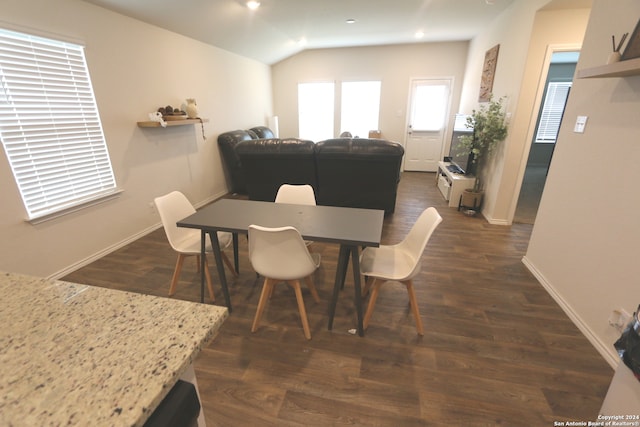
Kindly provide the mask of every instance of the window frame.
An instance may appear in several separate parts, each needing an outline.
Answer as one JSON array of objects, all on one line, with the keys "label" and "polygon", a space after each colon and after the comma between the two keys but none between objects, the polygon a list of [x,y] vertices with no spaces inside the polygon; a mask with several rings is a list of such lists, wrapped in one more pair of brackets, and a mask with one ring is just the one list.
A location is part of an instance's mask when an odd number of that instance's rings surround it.
[{"label": "window frame", "polygon": [[92,85],[83,45],[5,28],[0,28],[0,139],[26,211],[28,221],[38,223],[106,200],[122,192],[117,185]]},{"label": "window frame", "polygon": [[[568,96],[572,86],[572,81],[558,80],[556,81],[549,81],[545,89],[544,99],[537,125],[534,138],[534,143],[543,144],[554,144],[556,142]],[[549,136],[553,134],[553,139]]]}]

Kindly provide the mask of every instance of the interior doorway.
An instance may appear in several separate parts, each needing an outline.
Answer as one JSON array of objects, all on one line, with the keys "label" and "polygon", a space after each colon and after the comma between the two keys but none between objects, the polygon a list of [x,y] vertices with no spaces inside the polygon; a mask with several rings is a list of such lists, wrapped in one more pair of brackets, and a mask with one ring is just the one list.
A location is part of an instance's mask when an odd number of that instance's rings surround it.
[{"label": "interior doorway", "polygon": [[538,110],[536,125],[531,144],[521,187],[514,216],[513,222],[530,224],[534,224],[549,168],[555,147],[556,139],[563,115],[579,55],[579,51],[569,51],[553,52],[550,60],[542,97]]}]

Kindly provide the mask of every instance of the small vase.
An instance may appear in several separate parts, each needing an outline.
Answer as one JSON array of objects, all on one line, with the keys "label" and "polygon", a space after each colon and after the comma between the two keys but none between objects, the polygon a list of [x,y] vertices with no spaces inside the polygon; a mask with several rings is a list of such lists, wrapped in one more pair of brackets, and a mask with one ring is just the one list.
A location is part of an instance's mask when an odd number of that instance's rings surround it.
[{"label": "small vase", "polygon": [[607,60],[607,64],[610,64],[618,62],[621,60],[621,55],[619,51],[613,51],[609,56]]},{"label": "small vase", "polygon": [[188,118],[193,119],[198,118],[198,110],[195,99],[191,98],[188,98],[187,100],[186,98],[187,104],[185,108]]}]

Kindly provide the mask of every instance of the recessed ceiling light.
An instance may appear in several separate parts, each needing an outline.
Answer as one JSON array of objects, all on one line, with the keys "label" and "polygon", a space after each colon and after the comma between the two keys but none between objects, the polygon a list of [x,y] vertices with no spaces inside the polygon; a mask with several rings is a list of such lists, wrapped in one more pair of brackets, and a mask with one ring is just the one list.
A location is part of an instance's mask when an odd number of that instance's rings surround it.
[{"label": "recessed ceiling light", "polygon": [[248,8],[252,10],[256,10],[260,5],[260,2],[255,0],[251,0],[246,2],[246,4]]},{"label": "recessed ceiling light", "polygon": [[352,24],[356,22],[356,20],[352,18],[348,19],[345,22],[348,24]]},{"label": "recessed ceiling light", "polygon": [[424,33],[422,30],[418,30],[415,34],[414,36],[416,39],[420,39],[424,37],[425,34]]}]

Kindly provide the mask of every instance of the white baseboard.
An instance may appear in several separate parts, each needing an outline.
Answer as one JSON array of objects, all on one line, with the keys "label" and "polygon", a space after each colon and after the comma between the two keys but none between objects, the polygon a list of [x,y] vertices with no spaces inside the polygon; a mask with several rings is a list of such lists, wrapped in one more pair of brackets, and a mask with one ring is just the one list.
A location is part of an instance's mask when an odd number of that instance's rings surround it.
[{"label": "white baseboard", "polygon": [[[115,251],[141,238],[162,227],[161,221],[123,240],[101,250],[53,274],[48,277],[48,279],[57,280]],[[228,193],[225,191],[212,196],[198,203],[195,207],[197,209],[214,201]]]},{"label": "white baseboard", "polygon": [[48,277],[48,279],[57,280],[101,258],[141,238],[163,226],[160,222],[154,225],[110,246],[61,270]]},{"label": "white baseboard", "polygon": [[561,295],[557,292],[553,286],[526,256],[523,256],[522,262],[557,303],[558,303],[565,313],[585,336],[611,367],[615,369],[619,362],[620,358],[609,343],[603,343],[574,310],[568,302],[563,299]]}]

